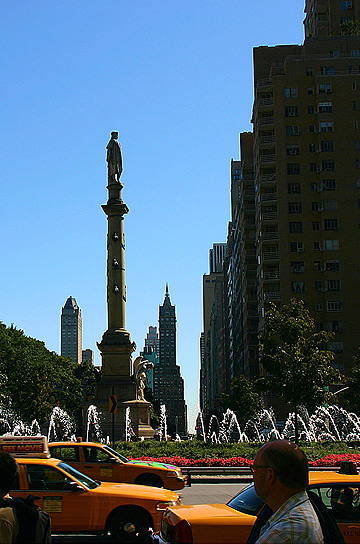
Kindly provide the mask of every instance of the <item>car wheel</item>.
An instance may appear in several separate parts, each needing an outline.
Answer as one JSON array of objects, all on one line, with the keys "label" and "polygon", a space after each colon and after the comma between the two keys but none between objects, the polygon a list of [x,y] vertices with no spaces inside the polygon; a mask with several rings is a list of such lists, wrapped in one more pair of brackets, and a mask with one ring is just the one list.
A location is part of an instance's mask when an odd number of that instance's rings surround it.
[{"label": "car wheel", "polygon": [[135,481],[136,484],[151,486],[156,487],[163,487],[163,483],[162,479],[158,476],[151,474],[143,474],[138,477]]},{"label": "car wheel", "polygon": [[127,507],[118,510],[113,515],[110,521],[109,526],[110,534],[115,541],[119,543],[145,543],[151,522],[149,515],[146,512],[136,508]]}]

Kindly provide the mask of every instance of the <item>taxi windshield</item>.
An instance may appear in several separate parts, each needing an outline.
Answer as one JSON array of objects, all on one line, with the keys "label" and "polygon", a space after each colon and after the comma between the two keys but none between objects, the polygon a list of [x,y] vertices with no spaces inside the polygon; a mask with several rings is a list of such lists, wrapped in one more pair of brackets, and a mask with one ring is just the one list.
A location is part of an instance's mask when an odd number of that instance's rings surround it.
[{"label": "taxi windshield", "polygon": [[256,516],[263,505],[263,501],[256,495],[255,491],[254,484],[250,484],[227,503],[228,506],[240,512],[251,515]]},{"label": "taxi windshield", "polygon": [[58,465],[60,468],[76,479],[88,489],[93,489],[99,487],[100,483],[96,482],[96,481],[80,472],[61,461]]},{"label": "taxi windshield", "polygon": [[125,463],[128,462],[128,459],[115,450],[108,446],[104,446],[104,449],[108,452],[113,456],[114,456],[119,459],[123,462]]}]

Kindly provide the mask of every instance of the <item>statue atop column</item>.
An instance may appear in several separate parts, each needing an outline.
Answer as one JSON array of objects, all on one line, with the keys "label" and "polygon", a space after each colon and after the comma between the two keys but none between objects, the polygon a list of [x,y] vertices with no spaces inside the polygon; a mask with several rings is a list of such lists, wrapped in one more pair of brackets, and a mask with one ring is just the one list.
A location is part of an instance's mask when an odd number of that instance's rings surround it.
[{"label": "statue atop column", "polygon": [[120,177],[123,169],[122,166],[122,156],[120,143],[118,141],[118,132],[114,130],[111,134],[111,138],[106,148],[107,150],[107,156],[106,160],[108,164],[108,183],[120,183]]}]

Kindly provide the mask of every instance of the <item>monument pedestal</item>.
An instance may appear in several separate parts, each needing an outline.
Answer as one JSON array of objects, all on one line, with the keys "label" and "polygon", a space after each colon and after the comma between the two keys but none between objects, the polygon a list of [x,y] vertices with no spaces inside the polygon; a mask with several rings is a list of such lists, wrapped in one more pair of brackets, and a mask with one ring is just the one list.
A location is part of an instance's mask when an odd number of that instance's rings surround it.
[{"label": "monument pedestal", "polygon": [[131,408],[130,409],[131,426],[135,433],[138,438],[143,438],[145,439],[154,437],[154,430],[150,424],[150,411],[151,403],[147,401],[139,400],[131,400],[123,403],[125,407],[125,412],[127,407]]}]

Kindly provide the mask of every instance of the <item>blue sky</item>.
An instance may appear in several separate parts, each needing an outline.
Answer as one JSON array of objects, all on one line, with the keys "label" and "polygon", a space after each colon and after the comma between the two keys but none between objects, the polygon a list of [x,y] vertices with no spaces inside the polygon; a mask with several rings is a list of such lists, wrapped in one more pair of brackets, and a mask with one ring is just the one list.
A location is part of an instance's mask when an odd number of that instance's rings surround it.
[{"label": "blue sky", "polygon": [[75,297],[83,313],[83,347],[95,350],[96,365],[101,363],[96,346],[106,328],[106,218],[100,206],[107,201],[105,149],[112,130],[118,130],[123,152],[123,199],[131,210],[125,220],[127,304],[127,328],[140,350],[149,326],[158,324],[158,311],[168,282],[172,303],[176,305],[178,325],[178,363],[184,376],[189,417],[192,423],[198,402],[199,338],[202,328],[202,275],[208,272],[208,252],[213,243],[226,241],[227,225],[230,218],[230,160],[239,158],[239,132],[251,130],[250,122],[253,96],[252,53],[253,46],[303,42],[304,0],[202,1],[141,0],[100,2],[93,0],[50,2],[46,0],[12,1],[2,5],[0,132],[1,143],[0,162],[1,187],[0,214],[2,264],[0,268],[0,320],[24,330],[26,335],[43,340],[48,348],[59,353],[61,309],[68,295]]}]

